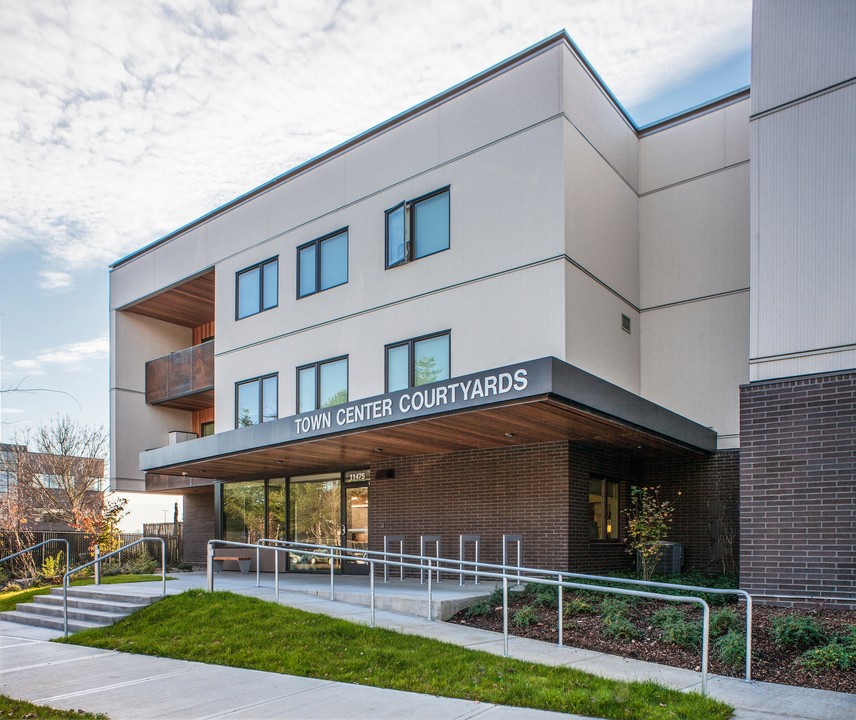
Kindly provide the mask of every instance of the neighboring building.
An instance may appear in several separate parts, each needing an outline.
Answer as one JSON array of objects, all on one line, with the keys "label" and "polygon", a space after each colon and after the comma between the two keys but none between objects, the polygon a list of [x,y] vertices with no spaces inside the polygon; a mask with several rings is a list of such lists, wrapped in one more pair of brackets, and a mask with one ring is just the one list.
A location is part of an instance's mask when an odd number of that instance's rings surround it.
[{"label": "neighboring building", "polygon": [[104,459],[49,454],[30,451],[26,445],[0,443],[0,532],[11,524],[35,532],[77,530],[69,524],[71,517],[100,515],[104,504]]},{"label": "neighboring building", "polygon": [[[201,561],[209,537],[241,540],[267,536],[381,549],[384,535],[405,535],[408,551],[418,551],[419,535],[441,535],[444,554],[456,554],[459,534],[480,534],[484,560],[499,560],[502,533],[522,534],[527,565],[601,571],[626,567],[624,510],[633,484],[655,484],[677,501],[673,537],[685,545],[685,567],[732,571],[740,561],[751,590],[772,595],[817,593],[808,576],[759,579],[767,556],[749,524],[771,490],[738,448],[764,410],[749,410],[767,349],[755,352],[759,336],[761,301],[785,284],[793,304],[806,310],[816,289],[758,269],[753,251],[766,242],[777,212],[765,203],[767,223],[758,224],[758,202],[777,202],[761,181],[766,167],[750,159],[750,125],[755,155],[775,112],[759,117],[748,89],[639,130],[564,32],[560,33],[221,207],[111,266],[111,481],[115,490],[183,493],[185,559]],[[771,61],[764,75],[754,68],[755,90],[786,83],[795,56],[777,48],[788,35],[823,26],[794,24],[798,5],[761,3],[755,10],[755,56]],[[839,142],[838,218],[848,217],[855,163],[843,148],[855,123],[842,104],[854,89],[852,64],[835,77],[842,106],[822,137],[804,131],[790,139],[792,149]],[[853,438],[840,435],[839,491],[827,495],[838,520],[834,533],[854,551]],[[856,267],[847,224],[831,224],[801,252],[810,259],[834,246],[842,279]],[[824,595],[852,602],[854,580],[840,573]],[[833,25],[856,28],[849,4],[827,4]],[[843,279],[820,298],[828,310],[853,293]],[[831,365],[805,372],[842,371],[856,353],[854,345]],[[826,45],[843,67],[854,51],[842,41]],[[792,352],[808,350],[794,326]],[[293,558],[291,570],[324,569]],[[803,205],[809,228],[815,207]],[[770,43],[782,57],[763,54]]]}]

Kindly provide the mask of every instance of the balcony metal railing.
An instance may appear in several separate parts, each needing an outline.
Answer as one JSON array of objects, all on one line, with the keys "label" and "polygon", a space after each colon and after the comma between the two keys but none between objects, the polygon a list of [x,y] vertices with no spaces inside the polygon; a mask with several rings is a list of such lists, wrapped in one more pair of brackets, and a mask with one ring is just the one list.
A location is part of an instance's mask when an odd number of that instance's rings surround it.
[{"label": "balcony metal railing", "polygon": [[330,601],[335,600],[335,562],[350,558],[367,563],[369,567],[371,627],[375,627],[375,566],[427,571],[427,618],[433,620],[432,594],[433,590],[432,575],[449,574],[461,577],[475,577],[501,581],[503,589],[503,625],[504,655],[508,657],[508,601],[509,581],[548,585],[557,588],[559,602],[558,625],[558,645],[562,645],[563,622],[562,611],[562,593],[564,588],[645,598],[671,602],[698,604],[702,609],[702,634],[701,667],[702,694],[707,695],[707,674],[710,638],[710,611],[708,603],[700,597],[670,594],[577,582],[568,578],[593,580],[601,582],[670,588],[702,593],[739,594],[747,600],[747,658],[745,682],[751,681],[751,596],[743,590],[717,589],[602,576],[584,575],[551,570],[527,568],[520,565],[501,565],[422,555],[403,555],[399,552],[389,552],[309,544],[265,538],[256,544],[217,540],[209,540],[207,559],[207,585],[209,592],[214,590],[213,560],[216,547],[234,547],[256,549],[256,585],[261,586],[259,566],[260,552],[265,550],[274,552],[274,587],[275,601],[279,602],[279,557],[281,553],[295,552],[328,560],[330,565]]},{"label": "balcony metal railing", "polygon": [[214,392],[214,340],[206,342],[174,352],[146,363],[146,403],[180,407],[184,409],[196,409],[210,403],[208,398],[194,401],[192,397],[199,394]]}]

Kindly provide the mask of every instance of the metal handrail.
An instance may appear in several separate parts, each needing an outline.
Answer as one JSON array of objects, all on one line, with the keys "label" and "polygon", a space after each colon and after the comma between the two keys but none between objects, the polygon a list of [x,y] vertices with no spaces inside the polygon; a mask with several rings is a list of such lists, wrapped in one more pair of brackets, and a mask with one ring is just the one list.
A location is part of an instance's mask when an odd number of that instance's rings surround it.
[{"label": "metal handrail", "polygon": [[66,572],[68,572],[69,568],[70,543],[67,539],[59,538],[52,538],[26,548],[13,554],[0,558],[0,563],[1,563],[27,553],[54,542],[60,543],[64,543],[66,547],[65,559],[66,565]]},{"label": "metal handrail", "polygon": [[93,560],[77,567],[67,572],[63,577],[63,603],[64,625],[64,637],[68,638],[68,596],[69,580],[70,576],[88,567],[96,565],[100,574],[100,562],[117,555],[123,551],[144,542],[160,542],[162,547],[161,557],[162,591],[162,596],[166,596],[166,544],[164,539],[159,537],[144,537],[125,545],[114,551],[102,556],[98,556]]},{"label": "metal handrail", "polygon": [[[697,603],[703,608],[701,665],[702,695],[707,695],[707,670],[708,666],[710,610],[706,601],[698,597],[673,595],[565,581],[547,579],[539,576],[554,572],[541,570],[534,576],[523,577],[524,568],[509,566],[498,572],[483,569],[485,564],[480,564],[478,572],[458,567],[447,568],[443,571],[462,575],[486,577],[501,580],[503,585],[503,655],[508,657],[508,597],[509,579],[559,587],[577,589],[685,603]],[[332,565],[336,558],[343,560],[345,556],[358,555],[368,562],[370,567],[371,605],[371,627],[375,626],[374,570],[375,564],[414,569],[424,569],[426,564],[428,568],[428,619],[433,621],[431,573],[438,568],[433,567],[437,559],[430,556],[407,556],[421,561],[419,563],[390,560],[383,558],[366,558],[367,551],[376,556],[380,551],[357,550],[339,546],[315,546],[315,550],[306,549],[309,544],[278,540],[263,539],[278,545],[266,545],[214,540],[208,541],[207,566],[208,591],[214,591],[213,560],[216,546],[258,548],[275,551],[275,601],[279,600],[279,553],[289,552],[291,547],[298,547],[303,554],[329,559],[331,564],[331,583],[333,576]],[[331,601],[336,596],[331,584]],[[460,565],[460,561],[455,561],[455,565]]]}]

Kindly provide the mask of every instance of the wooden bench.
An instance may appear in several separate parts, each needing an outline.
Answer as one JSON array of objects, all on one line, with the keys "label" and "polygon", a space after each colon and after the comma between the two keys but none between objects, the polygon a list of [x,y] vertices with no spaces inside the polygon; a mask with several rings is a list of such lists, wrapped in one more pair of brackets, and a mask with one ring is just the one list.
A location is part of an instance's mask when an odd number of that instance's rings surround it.
[{"label": "wooden bench", "polygon": [[242,574],[247,574],[250,568],[251,556],[215,556],[213,559],[213,567],[215,573],[220,573],[223,568],[223,563],[226,561],[233,561],[238,563]]}]

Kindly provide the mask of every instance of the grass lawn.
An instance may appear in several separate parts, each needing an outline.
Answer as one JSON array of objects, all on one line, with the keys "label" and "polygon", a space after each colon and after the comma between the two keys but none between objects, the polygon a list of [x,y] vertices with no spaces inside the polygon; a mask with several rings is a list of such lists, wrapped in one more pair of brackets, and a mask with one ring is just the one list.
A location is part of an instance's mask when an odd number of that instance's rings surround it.
[{"label": "grass lawn", "polygon": [[729,706],[694,693],[677,692],[651,682],[628,683],[599,678],[571,668],[550,667],[501,657],[432,640],[369,627],[229,593],[193,590],[164,599],[108,627],[84,631],[71,636],[66,643],[181,659],[502,704],[628,720],[669,719],[726,719],[732,715]]},{"label": "grass lawn", "polygon": [[[17,603],[30,602],[34,596],[50,593],[52,589],[62,586],[52,585],[0,593],[0,612],[14,610]],[[102,576],[101,584],[113,584],[160,581],[161,575],[139,575],[130,574],[126,575]],[[71,586],[74,587],[94,584],[94,580],[90,578],[71,581]],[[167,580],[174,579],[167,576]]]},{"label": "grass lawn", "polygon": [[68,710],[62,710],[46,706],[37,705],[24,701],[14,699],[4,695],[0,695],[0,718],[5,718],[45,720],[107,720],[107,716],[102,714],[93,714],[80,711]]}]

